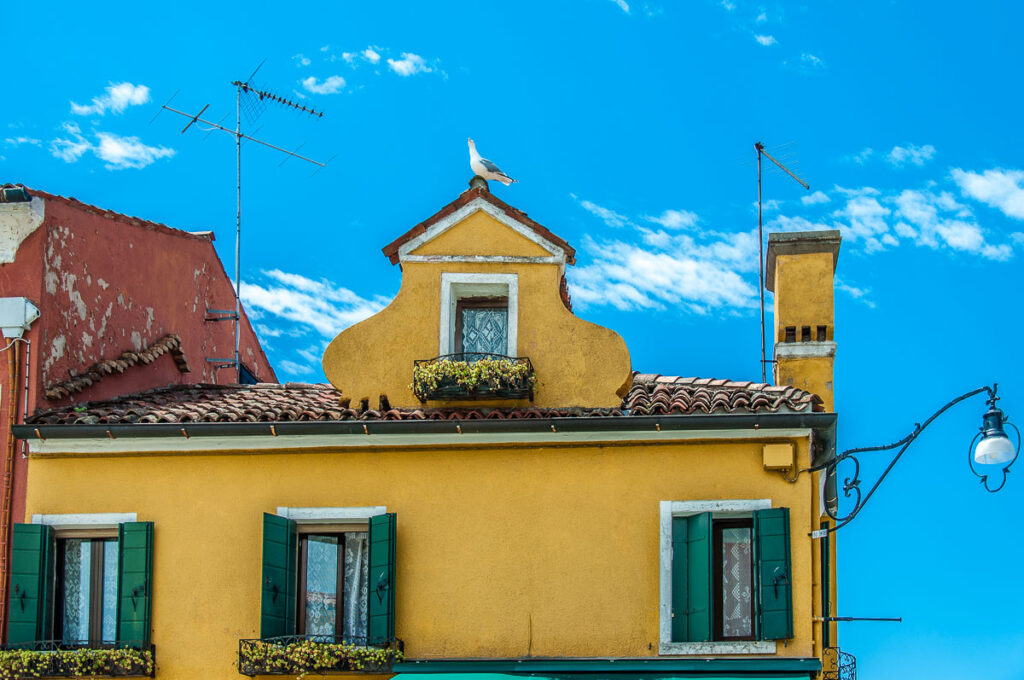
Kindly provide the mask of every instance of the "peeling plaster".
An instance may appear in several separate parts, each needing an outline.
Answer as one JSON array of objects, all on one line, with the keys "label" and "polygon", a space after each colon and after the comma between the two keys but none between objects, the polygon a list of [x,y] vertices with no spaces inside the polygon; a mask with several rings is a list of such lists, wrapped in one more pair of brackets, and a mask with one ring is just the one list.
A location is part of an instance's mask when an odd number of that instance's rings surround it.
[{"label": "peeling plaster", "polygon": [[66,339],[64,335],[58,335],[52,340],[50,351],[44,362],[43,367],[44,372],[48,371],[53,364],[64,356],[66,345]]},{"label": "peeling plaster", "polygon": [[131,334],[131,340],[132,346],[135,351],[142,351],[143,345],[141,334],[137,331],[133,331]]},{"label": "peeling plaster", "polygon": [[102,278],[98,278],[97,283],[103,290],[107,290],[109,286],[109,284]]},{"label": "peeling plaster", "polygon": [[41,225],[44,219],[45,208],[43,200],[34,196],[29,203],[7,203],[0,205],[0,263],[13,263],[18,249],[23,241]]}]

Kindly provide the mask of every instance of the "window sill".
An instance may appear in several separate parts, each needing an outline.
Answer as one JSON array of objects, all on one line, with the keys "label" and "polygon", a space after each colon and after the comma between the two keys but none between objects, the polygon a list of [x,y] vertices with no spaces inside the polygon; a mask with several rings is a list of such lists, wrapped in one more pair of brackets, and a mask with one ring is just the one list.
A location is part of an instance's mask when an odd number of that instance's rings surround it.
[{"label": "window sill", "polygon": [[726,641],[712,642],[673,642],[667,643],[663,642],[659,644],[659,655],[727,655],[756,654],[760,655],[776,653],[776,641],[742,641],[730,642]]}]

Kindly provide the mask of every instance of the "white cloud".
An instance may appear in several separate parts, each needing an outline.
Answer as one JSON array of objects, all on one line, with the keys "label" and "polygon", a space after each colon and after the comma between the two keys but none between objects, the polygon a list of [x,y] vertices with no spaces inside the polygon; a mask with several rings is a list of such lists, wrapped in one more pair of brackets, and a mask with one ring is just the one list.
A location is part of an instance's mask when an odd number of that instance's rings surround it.
[{"label": "white cloud", "polygon": [[824,61],[812,53],[804,52],[800,56],[801,64],[808,68],[816,69],[825,67]]},{"label": "white cloud", "polygon": [[952,177],[964,196],[980,201],[1003,212],[1007,216],[1018,219],[1024,219],[1024,171],[1018,170],[992,169],[980,173],[954,168],[951,172]]},{"label": "white cloud", "polygon": [[[907,189],[891,192],[882,192],[872,187],[846,188],[837,186],[834,193],[841,197],[842,204],[816,222],[802,217],[780,215],[767,223],[772,230],[795,231],[826,229],[839,229],[847,242],[870,253],[898,247],[905,242],[933,249],[942,249],[974,255],[990,260],[1001,261],[1011,258],[1014,252],[1010,244],[990,242],[991,236],[977,221],[968,207],[960,203],[947,191],[937,191],[930,189]],[[812,207],[824,201],[813,201],[805,204]]]},{"label": "white cloud", "polygon": [[364,59],[372,64],[376,64],[381,60],[381,55],[376,50],[371,47],[368,47],[362,51],[361,54]]},{"label": "white cloud", "polygon": [[871,293],[869,289],[851,285],[842,280],[838,277],[835,277],[835,285],[836,289],[849,295],[854,299],[862,302],[870,308],[876,308],[876,304],[866,297]]},{"label": "white cloud", "polygon": [[583,208],[603,221],[609,226],[614,227],[621,227],[630,223],[627,217],[611,209],[596,204],[588,200],[579,200],[575,194],[570,194],[572,198],[576,199]]},{"label": "white cloud", "polygon": [[345,86],[346,82],[340,75],[333,75],[328,77],[321,82],[315,77],[311,76],[304,79],[301,82],[302,87],[309,92],[322,95],[339,93]]},{"label": "white cloud", "polygon": [[769,46],[776,45],[777,41],[775,37],[771,35],[766,35],[756,34],[753,37],[760,45],[765,46]]},{"label": "white cloud", "polygon": [[[298,53],[300,54],[293,55],[292,59],[296,62],[296,67],[305,67],[311,65],[311,60],[303,55],[302,53]],[[324,51],[323,47],[321,51]]]},{"label": "white cloud", "polygon": [[909,143],[906,147],[896,146],[890,151],[886,158],[887,162],[895,167],[900,167],[908,163],[920,167],[933,157],[936,150],[934,146],[930,145],[917,146]]},{"label": "white cloud", "polygon": [[307,364],[302,364],[289,360],[282,360],[278,365],[286,374],[299,375],[308,375],[314,373],[315,369]]},{"label": "white cloud", "polygon": [[302,328],[311,329],[325,338],[333,338],[341,331],[381,310],[388,302],[387,297],[375,296],[371,299],[364,298],[350,290],[325,280],[316,281],[301,275],[277,270],[263,271],[265,281],[260,283],[241,282],[241,297],[247,307],[264,314],[265,324],[271,318],[278,322],[289,322]]},{"label": "white cloud", "polygon": [[761,12],[756,18],[755,21],[758,23],[762,23],[767,21],[767,15],[765,12]]},{"label": "white cloud", "polygon": [[670,209],[665,211],[659,216],[644,216],[644,219],[650,222],[656,223],[668,229],[684,229],[692,227],[697,223],[698,217],[695,213],[685,210]]},{"label": "white cloud", "polygon": [[11,138],[6,138],[4,141],[5,145],[10,146],[15,146],[15,147],[23,145],[39,146],[42,144],[42,140],[25,136],[19,136]]},{"label": "white cloud", "polygon": [[866,164],[874,154],[874,150],[868,146],[858,153],[847,157],[846,158],[860,165]]},{"label": "white cloud", "polygon": [[805,206],[827,203],[831,200],[828,195],[819,190],[809,195],[801,196],[801,203]]},{"label": "white cloud", "polygon": [[342,59],[348,63],[352,63],[355,59],[357,55],[351,52],[342,52]]},{"label": "white cloud", "polygon": [[625,0],[612,0],[622,11],[628,14],[630,13],[630,7]]},{"label": "white cloud", "polygon": [[50,142],[50,151],[53,156],[69,163],[75,162],[88,151],[92,149],[91,143],[82,136],[79,126],[72,122],[66,122],[61,125],[64,132],[68,134],[70,138],[57,137]]},{"label": "white cloud", "polygon": [[145,104],[150,101],[150,89],[144,85],[134,85],[128,82],[123,82],[117,84],[111,83],[105,90],[105,94],[92,98],[91,104],[81,105],[71,101],[71,112],[76,115],[104,115],[108,110],[116,114],[122,113],[127,107]]},{"label": "white cloud", "polygon": [[111,170],[132,168],[141,169],[160,159],[174,156],[176,151],[172,148],[148,146],[137,137],[131,136],[121,136],[106,132],[95,132],[96,142],[91,142],[82,134],[78,125],[72,122],[67,122],[62,125],[62,130],[70,136],[54,138],[50,143],[50,151],[53,156],[69,163],[77,162],[85,153],[90,152],[105,162],[106,169]]},{"label": "white cloud", "polygon": [[392,71],[401,76],[405,77],[420,73],[429,73],[433,70],[426,65],[425,61],[421,56],[411,53],[402,53],[402,59],[398,60],[387,58],[387,62]]},{"label": "white cloud", "polygon": [[175,156],[176,151],[170,148],[149,146],[141,142],[138,137],[130,136],[123,137],[112,133],[98,132],[97,137],[99,141],[93,148],[95,155],[104,161],[106,169],[144,168],[159,159]]},{"label": "white cloud", "polygon": [[721,6],[728,11],[733,11],[736,7],[735,3],[730,0],[721,0],[720,3]]}]

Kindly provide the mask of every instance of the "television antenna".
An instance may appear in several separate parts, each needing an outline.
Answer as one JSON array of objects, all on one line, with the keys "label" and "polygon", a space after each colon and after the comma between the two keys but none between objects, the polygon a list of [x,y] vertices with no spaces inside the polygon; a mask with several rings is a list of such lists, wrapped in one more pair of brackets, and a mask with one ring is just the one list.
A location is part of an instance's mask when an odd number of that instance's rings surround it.
[{"label": "television antenna", "polygon": [[766,157],[798,183],[806,190],[810,189],[809,185],[768,153],[762,143],[759,141],[754,144],[757,154],[758,182],[758,228],[759,250],[759,277],[760,311],[761,358],[762,380],[763,384],[767,382],[766,365],[775,361],[766,359],[765,332],[765,268],[762,208],[762,156]]},{"label": "television antenna", "polygon": [[232,85],[236,90],[236,127],[232,129],[202,118],[210,104],[206,105],[195,115],[168,106],[170,100],[160,108],[190,119],[188,123],[181,131],[182,135],[197,123],[209,126],[205,131],[209,133],[215,130],[223,131],[234,136],[236,144],[236,231],[235,254],[235,310],[206,309],[206,321],[234,321],[234,353],[232,358],[206,358],[207,362],[214,364],[214,369],[234,368],[237,382],[242,382],[242,369],[240,359],[240,326],[241,312],[240,289],[241,187],[241,148],[243,140],[248,140],[323,168],[326,164],[243,133],[241,125],[243,111],[248,123],[255,123],[265,110],[268,102],[277,103],[287,108],[319,118],[323,117],[323,112],[298,103],[257,86],[253,79],[266,60],[263,60],[245,81],[232,81]]}]

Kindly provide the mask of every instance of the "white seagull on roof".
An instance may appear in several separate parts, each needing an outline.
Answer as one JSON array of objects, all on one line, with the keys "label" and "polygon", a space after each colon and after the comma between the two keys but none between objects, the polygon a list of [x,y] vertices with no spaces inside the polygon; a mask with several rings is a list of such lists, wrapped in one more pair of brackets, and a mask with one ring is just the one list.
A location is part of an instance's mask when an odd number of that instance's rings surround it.
[{"label": "white seagull on roof", "polygon": [[487,180],[495,180],[500,182],[507,186],[518,181],[509,177],[492,162],[480,156],[472,139],[468,139],[470,155],[470,165],[475,174]]}]

